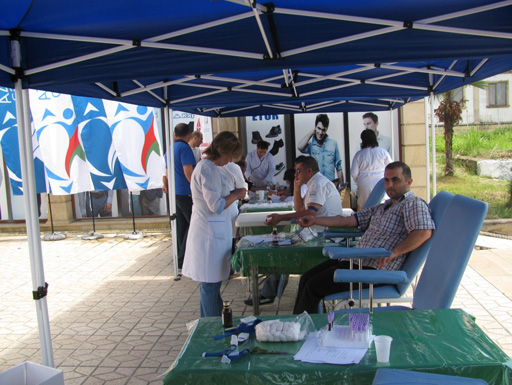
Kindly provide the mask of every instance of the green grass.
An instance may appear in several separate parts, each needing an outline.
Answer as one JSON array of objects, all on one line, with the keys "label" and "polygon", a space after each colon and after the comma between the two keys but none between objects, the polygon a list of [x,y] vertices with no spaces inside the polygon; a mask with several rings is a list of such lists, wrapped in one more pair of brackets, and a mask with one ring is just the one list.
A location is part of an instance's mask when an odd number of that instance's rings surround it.
[{"label": "green grass", "polygon": [[[473,174],[463,167],[455,163],[455,175],[451,177],[444,177],[445,158],[444,153],[444,138],[442,134],[436,136],[437,164],[437,191],[445,190],[457,194],[462,194],[488,203],[489,209],[486,219],[512,218],[512,207],[505,206],[509,200],[512,187],[512,182],[483,177]],[[453,147],[454,155],[484,159],[492,159],[501,158],[512,159],[512,126],[489,131],[471,129],[466,132],[462,132],[454,134]]]},{"label": "green grass", "polygon": [[[453,153],[462,156],[478,158],[495,159],[506,157],[512,157],[512,127],[505,127],[492,130],[480,129],[472,128],[466,131],[462,131],[456,132],[453,138]],[[444,153],[445,149],[444,137],[443,134],[436,136],[436,150],[440,152]]]},{"label": "green grass", "polygon": [[437,191],[445,190],[455,194],[462,194],[488,203],[489,207],[487,219],[512,218],[512,207],[506,207],[509,197],[510,182],[507,181],[481,177],[468,172],[466,168],[455,165],[455,174],[452,178],[444,176],[444,157],[438,156],[437,169]]}]

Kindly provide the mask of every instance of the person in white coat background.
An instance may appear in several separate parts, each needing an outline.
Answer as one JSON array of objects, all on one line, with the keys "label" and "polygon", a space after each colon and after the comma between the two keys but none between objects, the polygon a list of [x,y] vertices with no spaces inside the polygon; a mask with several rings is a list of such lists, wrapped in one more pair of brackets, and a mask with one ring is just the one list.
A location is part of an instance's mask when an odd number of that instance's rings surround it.
[{"label": "person in white coat background", "polygon": [[233,211],[227,209],[246,195],[246,188],[237,188],[230,192],[230,185],[220,169],[229,162],[239,160],[242,154],[242,146],[238,139],[232,132],[222,132],[214,138],[211,144],[204,152],[206,156],[196,167],[192,175],[191,187],[193,206],[190,228],[187,239],[186,252],[182,274],[200,283],[200,317],[220,316],[222,311],[222,299],[220,293],[221,282],[229,277],[232,239],[232,219]]},{"label": "person in white coat background", "polygon": [[375,132],[369,129],[366,129],[361,132],[361,150],[357,151],[353,159],[351,167],[351,175],[357,185],[357,202],[358,210],[361,210],[377,182],[384,177],[384,171],[386,166],[393,161],[387,151],[379,146]]}]

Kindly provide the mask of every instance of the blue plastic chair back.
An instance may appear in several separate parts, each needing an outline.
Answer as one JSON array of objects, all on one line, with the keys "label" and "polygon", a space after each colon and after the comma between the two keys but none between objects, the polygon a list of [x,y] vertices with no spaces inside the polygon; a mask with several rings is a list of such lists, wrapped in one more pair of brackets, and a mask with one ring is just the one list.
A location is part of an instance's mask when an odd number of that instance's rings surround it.
[{"label": "blue plastic chair back", "polygon": [[384,177],[377,182],[377,183],[372,190],[367,200],[363,206],[363,209],[365,209],[373,206],[379,204],[382,200],[385,194],[385,188]]},{"label": "blue plastic chair back", "polygon": [[373,381],[371,385],[415,385],[419,384],[426,385],[489,385],[485,380],[447,375],[434,374],[395,369],[378,369]]},{"label": "blue plastic chair back", "polygon": [[[385,285],[374,287],[373,297],[376,302],[380,299],[399,298],[404,295],[417,274],[425,262],[430,248],[437,231],[435,231],[433,236],[418,248],[411,252],[402,269],[407,275],[409,279],[409,283],[405,284],[391,285]],[[437,227],[444,215],[446,209],[450,202],[455,196],[447,191],[441,191],[432,199],[429,205],[432,217]],[[348,291],[325,296],[324,300],[344,300],[349,299],[350,295]],[[367,299],[369,296],[369,289],[363,289],[362,297]],[[357,300],[359,296],[358,290],[354,290],[354,296]]]},{"label": "blue plastic chair back", "polygon": [[[426,242],[416,249],[412,251],[401,269],[405,271],[411,282],[412,281],[423,265],[426,259],[431,246],[435,238],[437,231],[434,231],[433,236],[426,241]],[[448,205],[455,195],[445,191],[442,191],[435,195],[429,204],[431,215],[437,228],[440,223],[443,216]],[[409,287],[410,283],[406,284],[398,284],[397,286],[400,296],[404,295]]]},{"label": "blue plastic chair back", "polygon": [[414,310],[435,309],[448,309],[451,305],[474,247],[488,209],[488,204],[462,195],[456,195],[451,201],[446,210],[435,233],[427,258],[414,295],[413,306]]}]

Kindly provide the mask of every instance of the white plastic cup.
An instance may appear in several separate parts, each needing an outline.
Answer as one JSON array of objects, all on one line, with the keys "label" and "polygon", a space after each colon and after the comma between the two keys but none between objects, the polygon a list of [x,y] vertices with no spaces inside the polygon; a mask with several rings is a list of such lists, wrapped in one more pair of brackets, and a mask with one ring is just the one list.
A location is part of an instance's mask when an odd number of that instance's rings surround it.
[{"label": "white plastic cup", "polygon": [[392,337],[384,335],[379,335],[374,338],[376,353],[377,358],[377,362],[382,363],[388,363],[389,361],[391,342],[392,344]]},{"label": "white plastic cup", "polygon": [[258,197],[259,201],[261,201],[265,200],[265,196],[266,192],[265,190],[258,190]]}]

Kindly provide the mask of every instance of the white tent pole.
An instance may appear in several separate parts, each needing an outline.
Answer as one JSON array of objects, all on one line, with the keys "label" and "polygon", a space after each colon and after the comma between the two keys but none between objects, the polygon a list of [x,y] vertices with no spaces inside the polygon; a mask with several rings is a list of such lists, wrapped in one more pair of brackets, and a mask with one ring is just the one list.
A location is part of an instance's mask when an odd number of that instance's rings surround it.
[{"label": "white tent pole", "polygon": [[261,34],[268,54],[270,58],[273,58],[273,54],[267,37],[265,33],[265,30],[263,26],[260,18],[258,9],[256,7],[256,1],[252,2],[254,4],[252,8],[254,16]]},{"label": "white tent pole", "polygon": [[451,13],[443,15],[431,17],[431,18],[420,20],[424,23],[435,23],[446,20],[454,18],[458,18],[469,15],[482,12],[507,6],[512,4],[512,0],[507,0],[503,1],[490,4],[481,6],[464,10]]},{"label": "white tent pole", "polygon": [[475,73],[490,59],[486,58],[484,59],[482,59],[480,63],[471,71],[470,76],[474,76]]},{"label": "white tent pole", "polygon": [[15,73],[15,71],[13,69],[2,64],[0,64],[0,70],[8,73],[12,75],[16,74]]},{"label": "white tent pole", "polygon": [[425,137],[426,143],[425,141],[426,155],[426,177],[427,175],[426,184],[426,201],[429,202],[431,197],[430,192],[430,153],[429,136],[428,113],[428,97],[424,97],[424,105],[425,127]]},{"label": "white tent pole", "polygon": [[281,56],[284,58],[291,56],[300,54],[333,46],[351,42],[394,32],[398,31],[403,29],[403,27],[387,27],[381,29],[363,33],[337,39],[320,43],[314,44],[307,46],[282,52]]},{"label": "white tent pole", "polygon": [[393,110],[390,106],[389,112],[390,110],[390,118],[391,138],[391,154],[390,154],[392,159],[395,160],[395,138],[394,140],[395,132],[393,114]]},{"label": "white tent pole", "polygon": [[172,251],[173,249],[173,264],[175,280],[179,279],[178,260],[178,251],[177,246],[178,242],[177,237],[177,225],[175,217],[176,213],[175,181],[174,162],[174,146],[173,127],[172,110],[167,105],[164,109],[164,120],[166,136],[167,157],[168,191],[168,196],[171,219]]},{"label": "white tent pole", "polygon": [[[28,101],[28,92],[23,90],[21,80],[17,79],[15,86],[16,110],[17,115],[20,162],[22,172],[23,194],[27,235],[32,277],[32,284],[37,313],[42,359],[43,365],[53,367],[54,363],[46,295],[46,287],[42,256],[35,183],[35,178],[30,120],[30,113]],[[14,67],[20,67],[21,59],[19,41],[12,40],[12,58]]]},{"label": "white tent pole", "polygon": [[434,93],[433,90],[430,94],[430,99],[431,121],[431,127],[432,149],[432,196],[435,196],[437,192],[437,186],[436,153],[436,144],[435,146],[436,138],[435,125],[434,102]]}]

